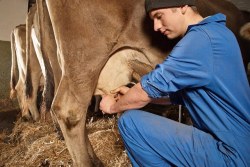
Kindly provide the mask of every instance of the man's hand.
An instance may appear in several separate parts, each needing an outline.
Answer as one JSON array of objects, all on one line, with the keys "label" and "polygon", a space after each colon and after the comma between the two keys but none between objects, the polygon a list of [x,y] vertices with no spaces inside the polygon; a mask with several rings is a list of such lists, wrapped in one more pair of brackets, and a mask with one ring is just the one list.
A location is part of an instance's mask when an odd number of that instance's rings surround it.
[{"label": "man's hand", "polygon": [[103,114],[113,114],[117,112],[111,111],[111,106],[117,102],[123,95],[127,93],[127,91],[131,88],[129,88],[125,86],[120,86],[122,87],[119,87],[115,89],[110,91],[111,94],[107,95],[103,95],[102,98],[101,102],[100,103],[100,110],[102,110]]},{"label": "man's hand", "polygon": [[100,109],[103,113],[103,114],[107,113],[105,114],[113,114],[110,109],[112,105],[116,103],[116,100],[113,94],[108,94],[110,95],[104,95],[103,94],[102,99],[100,103]]}]

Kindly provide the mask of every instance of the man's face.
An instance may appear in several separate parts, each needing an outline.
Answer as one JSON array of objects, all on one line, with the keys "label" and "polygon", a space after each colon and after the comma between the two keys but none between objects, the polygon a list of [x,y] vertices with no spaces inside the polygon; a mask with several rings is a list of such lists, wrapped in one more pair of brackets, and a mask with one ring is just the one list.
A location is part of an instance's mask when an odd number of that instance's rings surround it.
[{"label": "man's face", "polygon": [[150,12],[150,17],[154,22],[154,29],[155,31],[159,31],[164,35],[168,37],[169,39],[173,39],[184,35],[186,31],[185,22],[184,16],[181,11],[181,7],[177,8],[169,8],[157,9]]}]

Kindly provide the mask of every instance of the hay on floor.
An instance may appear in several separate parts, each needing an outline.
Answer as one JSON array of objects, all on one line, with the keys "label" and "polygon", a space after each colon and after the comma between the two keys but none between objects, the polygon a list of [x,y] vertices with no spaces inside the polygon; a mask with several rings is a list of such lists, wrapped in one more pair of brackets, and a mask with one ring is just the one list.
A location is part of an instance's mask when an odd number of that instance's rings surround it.
[{"label": "hay on floor", "polygon": [[[60,140],[58,134],[55,130],[53,124],[44,123],[38,122],[34,123],[28,122],[23,122],[19,119],[15,124],[15,126],[11,134],[4,133],[4,132],[0,134],[0,166],[10,167],[19,166],[31,167],[32,166],[72,166],[72,160],[67,149],[66,145],[64,140]],[[124,147],[117,129],[117,125],[116,124],[117,118],[113,117],[114,118],[101,118],[94,122],[89,122],[87,125],[88,134],[92,145],[97,155],[106,167],[126,167],[131,166],[128,158],[125,151],[124,152]]]}]

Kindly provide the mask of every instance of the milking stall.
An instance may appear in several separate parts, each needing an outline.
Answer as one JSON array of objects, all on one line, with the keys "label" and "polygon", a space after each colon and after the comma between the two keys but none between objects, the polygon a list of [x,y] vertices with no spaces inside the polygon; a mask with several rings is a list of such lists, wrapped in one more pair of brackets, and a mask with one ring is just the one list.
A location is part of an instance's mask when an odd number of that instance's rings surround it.
[{"label": "milking stall", "polygon": [[[61,0],[0,0],[0,167],[72,167],[89,167],[176,166],[222,166],[222,162],[216,163],[220,156],[203,153],[200,149],[214,149],[205,146],[211,141],[193,139],[191,146],[173,137],[183,132],[186,141],[189,129],[193,129],[192,136],[197,137],[197,131],[208,133],[210,138],[216,139],[217,143],[216,148],[223,154],[224,166],[249,166],[250,153],[249,146],[242,152],[237,152],[246,144],[244,139],[249,140],[250,130],[250,0],[178,0]],[[199,17],[190,16],[189,23],[196,23],[186,27],[184,33],[174,38],[171,37],[171,27],[163,28],[164,11],[165,7],[176,8],[180,13],[179,19],[191,11]],[[212,41],[219,39],[212,32],[227,39],[227,44],[221,49],[229,55],[241,55],[237,61],[227,59],[225,63],[213,67],[202,56],[210,53],[210,44],[204,44],[205,50],[201,48],[203,39],[211,42],[211,48],[221,43]],[[225,35],[219,26],[211,31],[202,30],[211,39],[199,35],[195,40],[187,39],[191,48],[186,52],[176,51],[184,46],[184,38],[190,36],[187,32],[202,31],[194,27],[209,24],[213,18],[218,19],[225,16],[227,30],[225,32],[233,36],[233,42]],[[238,145],[234,147],[222,139],[233,132]],[[207,63],[204,68],[199,61],[187,59],[200,51],[200,58]],[[211,86],[213,82],[204,80],[212,68],[214,73],[209,78],[219,84]],[[169,140],[162,143],[155,137],[148,134],[162,135],[162,141],[169,136]],[[162,124],[156,120],[170,120],[171,124]],[[214,64],[223,60],[215,55]],[[190,156],[184,149],[194,149]],[[220,54],[216,46],[212,54]],[[202,111],[205,107],[208,111],[219,110],[212,113]],[[172,125],[177,125],[177,130],[172,132]],[[235,47],[238,51],[227,51]],[[203,156],[209,160],[203,163]],[[179,61],[180,63],[168,63],[171,61]],[[155,117],[154,121],[149,119],[150,116]],[[178,23],[175,19],[168,22]],[[189,68],[183,68],[187,63]],[[172,66],[177,69],[171,71]],[[196,83],[189,85],[191,81]],[[225,129],[219,127],[225,125]],[[133,132],[128,131],[134,128]]]}]

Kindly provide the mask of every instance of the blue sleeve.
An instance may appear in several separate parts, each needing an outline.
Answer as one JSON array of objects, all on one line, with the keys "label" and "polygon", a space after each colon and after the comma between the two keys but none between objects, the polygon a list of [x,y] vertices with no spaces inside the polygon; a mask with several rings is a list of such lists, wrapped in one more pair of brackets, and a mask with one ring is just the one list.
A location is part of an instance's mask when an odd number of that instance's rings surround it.
[{"label": "blue sleeve", "polygon": [[141,82],[142,88],[148,93],[149,97],[155,98],[159,98],[168,96],[172,93],[176,92],[183,89],[190,89],[203,86],[209,83],[211,75],[212,67],[213,61],[212,63],[213,57],[211,43],[209,38],[207,34],[201,29],[191,29],[185,36],[174,48],[170,54],[164,62],[156,66],[155,69],[148,74],[142,77]]}]

